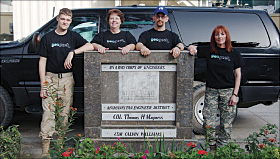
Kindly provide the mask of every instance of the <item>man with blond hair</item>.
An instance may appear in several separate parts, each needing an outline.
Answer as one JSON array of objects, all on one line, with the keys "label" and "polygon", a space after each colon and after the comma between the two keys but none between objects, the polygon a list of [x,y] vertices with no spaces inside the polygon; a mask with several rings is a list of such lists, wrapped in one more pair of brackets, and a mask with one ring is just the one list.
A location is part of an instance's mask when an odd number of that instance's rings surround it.
[{"label": "man with blond hair", "polygon": [[41,85],[40,97],[42,98],[42,103],[43,113],[41,125],[41,130],[39,135],[42,139],[42,157],[47,157],[50,145],[50,141],[55,130],[55,117],[54,113],[55,109],[53,102],[54,102],[49,95],[45,85],[46,82],[52,85],[56,91],[57,95],[57,101],[59,98],[62,102],[63,110],[60,115],[64,116],[64,120],[63,125],[66,125],[68,122],[68,117],[71,107],[73,103],[73,96],[74,80],[72,72],[72,60],[75,54],[79,54],[89,50],[93,50],[93,46],[89,43],[79,34],[73,31],[68,30],[69,27],[72,21],[72,12],[68,8],[64,8],[60,10],[59,14],[56,19],[58,23],[56,29],[44,35],[37,49],[38,54],[40,55],[39,66],[39,73],[40,77]]}]

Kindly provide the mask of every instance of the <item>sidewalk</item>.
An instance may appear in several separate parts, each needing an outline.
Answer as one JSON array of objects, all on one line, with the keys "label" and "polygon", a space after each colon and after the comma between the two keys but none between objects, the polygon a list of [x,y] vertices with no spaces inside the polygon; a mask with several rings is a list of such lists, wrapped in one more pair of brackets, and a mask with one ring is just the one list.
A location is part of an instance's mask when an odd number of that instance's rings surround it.
[{"label": "sidewalk", "polygon": [[[15,111],[14,115],[13,122],[12,124],[19,125],[19,130],[22,135],[22,150],[24,154],[23,157],[36,159],[41,157],[42,148],[41,139],[39,136],[40,128],[40,123],[42,118],[42,114],[30,114],[23,112],[19,111]],[[74,130],[70,132],[67,135],[68,137],[77,136],[77,134],[84,134],[83,125],[83,116],[78,114],[76,119],[75,117],[74,125],[70,128]]]},{"label": "sidewalk", "polygon": [[[278,100],[278,102],[270,106],[266,106],[262,104],[259,104],[255,106],[248,108],[239,108],[237,117],[233,125],[232,132],[232,139],[236,139],[235,143],[240,144],[241,148],[245,148],[245,144],[244,139],[248,137],[250,135],[248,134],[253,134],[254,132],[258,133],[260,128],[264,126],[268,123],[272,124],[276,124],[278,128],[278,131],[280,131],[280,127],[279,123],[280,123],[279,118],[280,114],[279,110],[280,104],[279,106],[280,100]],[[197,140],[204,137],[201,135],[196,135]],[[280,141],[279,136],[278,137],[277,141]]]},{"label": "sidewalk", "polygon": [[[279,129],[279,101],[271,106],[265,106],[261,104],[250,108],[242,108],[238,109],[238,115],[236,120],[233,125],[232,134],[232,139],[236,139],[235,143],[240,145],[242,149],[245,148],[245,144],[244,139],[254,132],[258,132],[261,127],[266,125],[266,123],[276,124]],[[14,115],[13,124],[20,125],[18,130],[22,133],[23,143],[22,148],[25,155],[29,156],[25,158],[40,158],[41,152],[42,151],[41,146],[41,140],[38,135],[40,130],[41,114],[29,114],[21,112],[16,111]],[[72,126],[73,131],[69,132],[67,136],[75,136],[78,134],[84,134],[83,127],[83,116],[79,115],[79,118],[76,119],[73,128]],[[204,136],[200,135],[195,135],[193,140],[201,139]],[[278,140],[279,142],[279,135]]]}]

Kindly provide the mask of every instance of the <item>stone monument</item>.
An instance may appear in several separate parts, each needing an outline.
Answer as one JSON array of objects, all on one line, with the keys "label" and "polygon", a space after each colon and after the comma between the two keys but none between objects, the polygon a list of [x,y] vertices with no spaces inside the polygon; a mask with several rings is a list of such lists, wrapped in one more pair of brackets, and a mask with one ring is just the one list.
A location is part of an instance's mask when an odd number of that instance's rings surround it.
[{"label": "stone monument", "polygon": [[132,144],[143,141],[144,133],[146,137],[151,138],[164,136],[166,141],[174,139],[177,141],[184,139],[192,139],[193,135],[192,130],[192,105],[194,62],[194,57],[189,55],[188,51],[182,51],[179,57],[174,59],[168,50],[155,50],[146,58],[141,55],[139,51],[134,51],[130,52],[126,55],[122,55],[120,51],[116,50],[112,50],[102,54],[94,51],[84,52],[84,98],[85,136],[101,142],[110,142],[120,138],[124,141],[131,142]]}]

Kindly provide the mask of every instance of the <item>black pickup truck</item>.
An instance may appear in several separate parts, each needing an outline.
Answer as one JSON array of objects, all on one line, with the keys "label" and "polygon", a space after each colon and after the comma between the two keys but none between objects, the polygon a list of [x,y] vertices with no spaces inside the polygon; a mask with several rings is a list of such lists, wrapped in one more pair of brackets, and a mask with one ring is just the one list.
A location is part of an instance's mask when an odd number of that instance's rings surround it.
[{"label": "black pickup truck", "polygon": [[[246,108],[261,103],[268,105],[278,100],[279,96],[279,65],[280,55],[279,32],[269,15],[264,11],[248,9],[232,8],[201,8],[179,7],[166,7],[169,12],[169,21],[166,26],[166,28],[178,34],[186,47],[191,44],[196,45],[209,45],[211,33],[215,26],[220,25],[226,25],[231,34],[233,46],[237,48],[241,53],[245,61],[246,66],[242,68],[242,82],[239,95],[240,99],[237,107]],[[1,53],[0,68],[1,75],[0,94],[0,120],[1,126],[7,126],[11,121],[14,109],[24,110],[28,112],[40,112],[41,100],[39,96],[40,86],[38,67],[39,55],[35,53],[35,49],[42,36],[48,32],[56,28],[57,23],[55,17],[46,24],[26,38],[8,43],[1,43],[0,48]],[[73,10],[73,20],[70,29],[75,31],[82,35],[86,40],[91,41],[96,33],[106,31],[109,27],[105,19],[108,10],[113,8],[92,8],[90,9],[79,9]],[[153,12],[156,7],[148,7],[131,6],[127,7],[118,7],[125,15],[125,21],[120,29],[129,31],[138,39],[140,33],[153,27],[154,24],[152,20]],[[201,133],[202,114],[205,86],[204,86],[206,65],[204,59],[195,59],[195,75],[193,115],[194,132]],[[74,76],[76,83],[74,91],[74,105],[78,107],[78,111],[83,112],[83,54],[76,56],[74,63]]]}]

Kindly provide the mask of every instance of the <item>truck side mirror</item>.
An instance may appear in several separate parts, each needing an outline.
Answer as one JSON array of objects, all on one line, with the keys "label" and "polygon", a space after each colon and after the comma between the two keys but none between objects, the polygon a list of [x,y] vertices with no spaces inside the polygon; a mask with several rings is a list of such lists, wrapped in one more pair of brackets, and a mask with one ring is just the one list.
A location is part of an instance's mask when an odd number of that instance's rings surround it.
[{"label": "truck side mirror", "polygon": [[41,39],[40,40],[39,32],[35,32],[33,35],[32,40],[28,47],[28,53],[35,53],[36,51],[36,49]]},{"label": "truck side mirror", "polygon": [[35,32],[33,35],[32,42],[32,44],[35,50],[36,50],[37,47],[41,39],[40,40],[39,32]]}]

